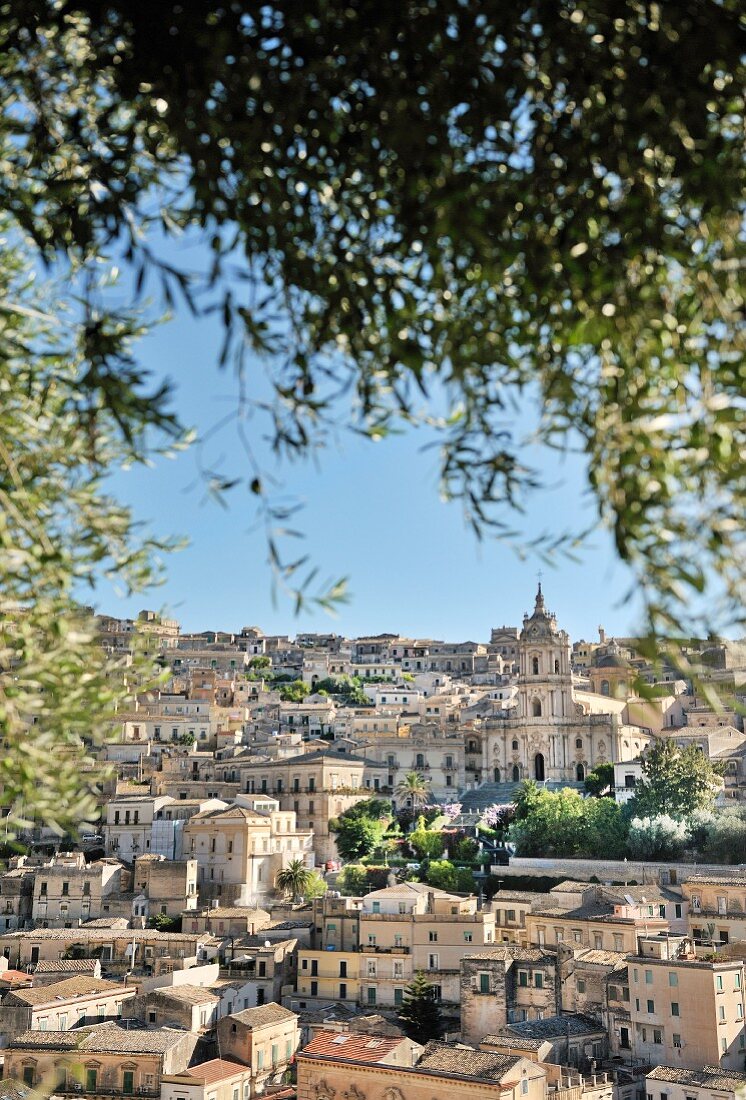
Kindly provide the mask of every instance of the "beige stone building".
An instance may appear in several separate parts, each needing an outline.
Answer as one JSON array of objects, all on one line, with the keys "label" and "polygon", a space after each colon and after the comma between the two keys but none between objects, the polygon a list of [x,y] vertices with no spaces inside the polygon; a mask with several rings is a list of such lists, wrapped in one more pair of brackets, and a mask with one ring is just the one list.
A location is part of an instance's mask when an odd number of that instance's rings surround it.
[{"label": "beige stone building", "polygon": [[160,1027],[179,1028],[195,1032],[204,1031],[213,1027],[217,1020],[220,997],[207,988],[190,984],[178,984],[158,988],[139,994],[125,1009],[125,1017],[143,1021],[150,1027]]},{"label": "beige stone building", "polygon": [[532,615],[525,616],[518,643],[519,654],[518,704],[509,717],[487,719],[483,728],[483,775],[493,782],[515,782],[530,778],[540,781],[579,782],[598,764],[635,758],[650,739],[639,727],[625,726],[619,709],[607,706],[601,697],[576,698],[571,671],[570,642],[567,633],[559,629],[554,614],[547,612],[540,585]]},{"label": "beige stone building", "polygon": [[367,966],[358,950],[301,949],[298,954],[298,969],[295,1002],[304,1009],[322,1003],[348,1002],[355,1005],[360,997],[360,980],[361,966],[367,974]]},{"label": "beige stone building", "polygon": [[682,893],[688,904],[688,932],[695,943],[722,945],[746,940],[746,876],[730,878],[707,875],[692,875],[682,885]]},{"label": "beige stone building", "polygon": [[252,1095],[252,1079],[250,1067],[222,1058],[216,1058],[191,1067],[178,1074],[165,1075],[161,1080],[160,1100],[248,1100]]},{"label": "beige stone building", "polygon": [[246,793],[268,795],[276,800],[281,809],[295,813],[299,830],[313,829],[314,849],[319,862],[338,858],[335,840],[328,827],[328,822],[359,801],[374,796],[377,780],[380,789],[384,768],[377,762],[329,747],[323,750],[299,754],[285,759],[242,759],[239,768],[242,788]]},{"label": "beige stone building", "polygon": [[[436,724],[418,723],[401,725],[394,735],[373,734],[360,739],[360,753],[384,766],[380,776],[380,786],[388,796],[395,795],[397,785],[408,772],[416,771],[428,781],[431,798],[436,801],[455,801],[465,784],[465,756],[463,735],[455,731],[445,732]],[[400,808],[406,808],[406,799]]]},{"label": "beige stone building", "polygon": [[12,932],[0,935],[0,951],[17,969],[34,968],[39,961],[56,963],[60,960],[72,960],[99,959],[105,974],[123,974],[128,970],[150,973],[156,969],[174,969],[186,964],[190,960],[203,961],[217,954],[220,941],[205,933],[168,933],[149,928],[134,930],[127,928],[78,927],[70,929],[36,929],[32,933]]},{"label": "beige stone building", "polygon": [[664,917],[652,915],[649,910],[653,907],[641,902],[632,904],[598,900],[577,906],[549,905],[525,915],[528,942],[537,946],[556,948],[565,945],[617,952],[635,952],[639,935],[665,933],[669,928],[669,921]]},{"label": "beige stone building", "polygon": [[192,859],[180,860],[169,860],[159,855],[142,855],[135,860],[133,878],[133,891],[146,902],[145,911],[141,915],[148,917],[159,913],[174,918],[196,909],[197,901],[198,862]]},{"label": "beige stone building", "polygon": [[35,869],[32,909],[32,921],[41,928],[72,927],[86,921],[102,917],[105,913],[105,905],[116,900],[129,885],[129,874],[117,860],[101,860],[87,864],[82,853],[54,856],[50,863]]},{"label": "beige stone building", "polygon": [[188,821],[184,830],[184,852],[198,863],[200,902],[216,899],[229,906],[239,900],[242,904],[255,905],[274,892],[276,876],[291,861],[299,859],[307,863],[313,863],[312,831],[297,828],[295,812],[279,809],[275,801],[274,808],[259,810],[238,804],[197,814]]},{"label": "beige stone building", "polygon": [[490,1097],[512,1100],[526,1097],[530,1100],[547,1100],[547,1074],[541,1065],[519,1056],[498,1054],[431,1041],[423,1049],[407,1039],[376,1035],[343,1033],[330,1031],[320,1031],[298,1056],[297,1100],[330,1100],[345,1095],[352,1100],[427,1100],[447,1095],[452,1100],[485,1100]]},{"label": "beige stone building", "polygon": [[554,1016],[558,1010],[560,992],[556,978],[556,960],[554,955],[537,948],[510,944],[505,944],[485,950],[467,953],[460,962],[460,975],[461,1038],[466,1044],[479,1045],[487,1035],[497,1033],[505,1024]]},{"label": "beige stone building", "polygon": [[267,1004],[239,1012],[221,1019],[217,1026],[217,1042],[222,1056],[241,1062],[250,1067],[253,1084],[252,1092],[260,1092],[269,1085],[279,1083],[294,1059],[299,1043],[298,1016],[277,1004]]},{"label": "beige stone building", "polygon": [[696,958],[693,950],[666,957],[671,949],[665,938],[643,939],[639,942],[641,951],[628,959],[632,1056],[655,1065],[668,1065],[690,1070],[712,1065],[725,1069],[741,1069],[746,1051],[746,1038],[744,1030],[744,960],[710,961]]},{"label": "beige stone building", "polygon": [[685,1069],[673,1066],[657,1066],[646,1076],[646,1092],[647,1100],[740,1100],[746,1093],[746,1073],[733,1070],[725,1070],[716,1065],[709,1065],[694,1069]]},{"label": "beige stone building", "polygon": [[65,1031],[26,1031],[11,1042],[5,1052],[4,1075],[33,1087],[69,1094],[84,1093],[89,1098],[136,1095],[159,1100],[162,1074],[182,1071],[190,1064],[199,1036],[182,1030],[160,1029],[150,1031],[128,1030],[114,1023],[105,1024]]},{"label": "beige stone building", "polygon": [[362,900],[359,929],[360,977],[360,997],[362,1006],[370,1008],[380,1006],[395,1007],[403,1003],[404,990],[417,971],[422,970],[434,986],[441,1001],[454,1006],[458,1004],[460,989],[459,968],[463,955],[495,943],[495,915],[481,909],[475,897],[461,897],[417,883],[403,883],[367,894]]},{"label": "beige stone building", "polygon": [[113,982],[86,976],[76,976],[27,989],[18,989],[5,994],[0,1002],[0,1046],[26,1031],[65,1031],[86,1023],[120,1019],[128,1002],[134,1000],[136,989]]}]

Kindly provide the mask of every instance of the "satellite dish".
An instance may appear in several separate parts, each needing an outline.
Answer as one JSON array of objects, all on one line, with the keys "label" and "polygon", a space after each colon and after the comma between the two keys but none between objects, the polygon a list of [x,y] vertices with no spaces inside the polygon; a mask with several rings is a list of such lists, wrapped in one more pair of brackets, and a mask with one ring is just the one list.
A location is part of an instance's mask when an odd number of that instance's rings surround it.
[{"label": "satellite dish", "polygon": [[265,948],[269,948],[271,946],[271,942],[269,940],[265,940],[264,945]]}]

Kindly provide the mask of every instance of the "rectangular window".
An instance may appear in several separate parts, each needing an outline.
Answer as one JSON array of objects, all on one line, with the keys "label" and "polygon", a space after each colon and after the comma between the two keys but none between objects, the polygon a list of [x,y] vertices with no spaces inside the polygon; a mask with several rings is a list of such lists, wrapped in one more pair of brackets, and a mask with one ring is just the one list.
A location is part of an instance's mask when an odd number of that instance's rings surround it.
[{"label": "rectangular window", "polygon": [[673,1033],[672,1039],[673,1047],[676,1048],[681,1048],[682,1043],[681,1042],[681,1035],[677,1033]]},{"label": "rectangular window", "polygon": [[528,972],[523,970],[519,970],[518,975],[519,982],[519,986],[524,987],[528,986]]},{"label": "rectangular window", "polygon": [[716,975],[716,990],[719,992],[723,990],[723,975]]},{"label": "rectangular window", "polygon": [[438,939],[438,935],[437,931],[429,931],[429,942],[437,942]]},{"label": "rectangular window", "polygon": [[488,972],[480,972],[479,977],[479,989],[480,993],[490,993],[490,977]]},{"label": "rectangular window", "polygon": [[543,972],[535,972],[534,979],[535,987],[539,989],[543,988]]},{"label": "rectangular window", "polygon": [[662,1044],[662,1033],[660,1029],[653,1029],[653,1042],[658,1045]]},{"label": "rectangular window", "polygon": [[375,1005],[377,1001],[377,992],[375,987],[370,987],[370,985],[367,989],[367,1005]]},{"label": "rectangular window", "polygon": [[669,976],[669,987],[678,987],[678,974],[674,972],[670,972],[668,978]]},{"label": "rectangular window", "polygon": [[577,992],[580,994],[585,994],[586,990],[586,983],[584,979],[577,979]]},{"label": "rectangular window", "polygon": [[257,1050],[257,1069],[262,1069],[264,1064],[264,1051],[260,1049],[261,1050]]},{"label": "rectangular window", "polygon": [[647,1003],[647,1011],[650,1015],[655,1013],[655,1007],[654,1000],[648,998]]},{"label": "rectangular window", "polygon": [[653,984],[653,972],[650,970],[645,970],[645,984]]},{"label": "rectangular window", "polygon": [[677,1017],[680,1015],[679,1006],[679,1002],[671,1002],[671,1015]]},{"label": "rectangular window", "polygon": [[464,942],[469,943],[473,942],[473,934],[470,932],[464,932]]},{"label": "rectangular window", "polygon": [[404,991],[400,988],[394,988],[394,1002],[395,1006],[399,1006],[403,1005],[403,993]]}]

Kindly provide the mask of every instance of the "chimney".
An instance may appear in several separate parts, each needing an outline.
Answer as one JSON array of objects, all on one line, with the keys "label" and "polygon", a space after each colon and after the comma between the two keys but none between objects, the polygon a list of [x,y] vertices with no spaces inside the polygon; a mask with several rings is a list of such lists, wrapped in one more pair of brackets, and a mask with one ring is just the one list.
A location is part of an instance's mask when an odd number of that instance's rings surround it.
[{"label": "chimney", "polygon": [[606,638],[605,630],[602,626],[598,626],[599,641],[601,645],[605,644]]}]

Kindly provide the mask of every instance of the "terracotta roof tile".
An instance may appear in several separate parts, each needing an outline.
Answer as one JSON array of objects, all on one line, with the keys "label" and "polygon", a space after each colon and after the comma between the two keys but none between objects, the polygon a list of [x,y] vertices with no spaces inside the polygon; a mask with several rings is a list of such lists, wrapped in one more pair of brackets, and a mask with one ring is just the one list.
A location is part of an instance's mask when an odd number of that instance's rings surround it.
[{"label": "terracotta roof tile", "polygon": [[251,1067],[222,1058],[215,1058],[187,1069],[185,1072],[206,1084],[211,1084],[221,1080],[232,1078],[238,1074],[251,1072]]},{"label": "terracotta roof tile", "polygon": [[405,1040],[402,1036],[394,1037],[323,1030],[318,1032],[312,1041],[302,1050],[301,1054],[368,1063],[378,1063],[394,1051]]}]

